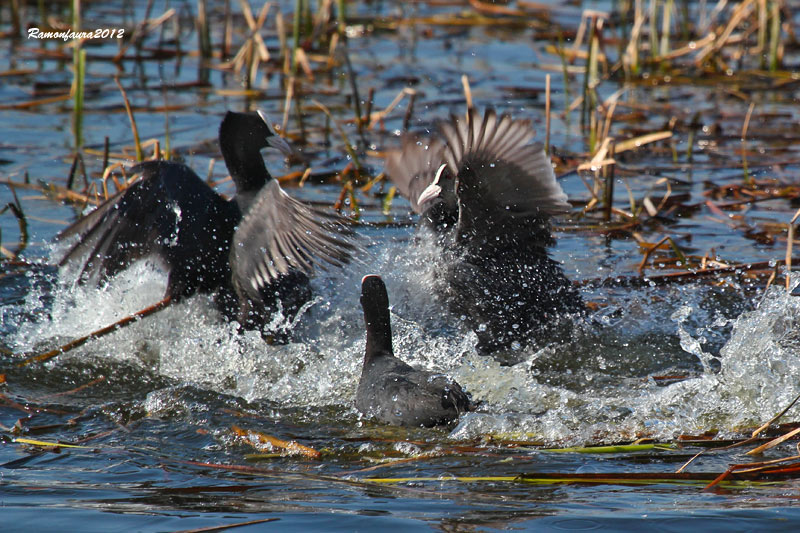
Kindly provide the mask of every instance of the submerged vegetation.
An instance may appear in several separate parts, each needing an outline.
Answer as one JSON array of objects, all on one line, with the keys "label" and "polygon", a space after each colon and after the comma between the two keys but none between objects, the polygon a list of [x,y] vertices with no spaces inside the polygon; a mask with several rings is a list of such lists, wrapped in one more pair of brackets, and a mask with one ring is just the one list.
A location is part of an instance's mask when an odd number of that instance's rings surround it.
[{"label": "submerged vegetation", "polygon": [[[615,0],[604,10],[584,10],[576,4],[469,0],[397,2],[199,0],[195,3],[120,0],[107,8],[92,0],[49,3],[14,0],[0,6],[0,41],[12,50],[0,73],[0,122],[7,133],[18,123],[50,116],[69,123],[62,138],[39,147],[30,134],[0,142],[0,181],[2,185],[0,282],[11,288],[2,292],[3,317],[2,438],[22,455],[1,465],[10,469],[39,460],[46,453],[127,455],[170,471],[235,471],[249,484],[251,476],[353,487],[414,499],[436,482],[436,497],[463,498],[446,483],[680,485],[684,490],[764,487],[798,477],[800,457],[788,447],[800,434],[797,423],[761,420],[800,391],[781,389],[753,408],[730,425],[709,410],[694,414],[692,428],[627,423],[628,405],[602,406],[603,431],[557,412],[558,431],[544,436],[505,418],[485,432],[482,419],[449,435],[381,429],[354,418],[345,397],[297,415],[297,404],[279,405],[241,393],[243,385],[221,386],[233,396],[204,400],[204,390],[176,384],[157,372],[142,378],[168,397],[127,405],[103,406],[108,398],[136,396],[112,367],[73,361],[64,369],[54,357],[118,329],[22,342],[14,335],[23,322],[47,318],[47,311],[31,312],[18,284],[53,275],[41,244],[87,207],[97,205],[131,184],[130,163],[147,159],[191,160],[212,186],[229,195],[234,189],[216,162],[219,151],[204,124],[217,124],[223,110],[267,108],[282,135],[299,150],[280,182],[367,224],[367,233],[409,227],[408,208],[382,173],[384,151],[398,146],[401,132],[423,132],[449,113],[492,106],[533,117],[573,209],[555,222],[556,254],[575,285],[581,287],[596,322],[622,329],[631,324],[628,291],[666,288],[642,297],[658,303],[674,299],[666,316],[678,325],[671,341],[655,323],[645,334],[692,356],[693,363],[642,364],[642,372],[606,376],[606,386],[625,380],[659,390],[717,372],[726,359],[711,327],[717,323],[726,336],[736,315],[772,299],[791,311],[792,272],[800,263],[793,249],[800,203],[800,45],[795,32],[800,16],[788,1],[691,2],[687,0]],[[216,406],[192,431],[205,448],[169,457],[152,448],[126,446],[117,433],[134,431],[152,417],[170,419],[196,401]],[[602,473],[567,472],[526,461],[554,454],[612,454],[615,460],[658,464],[646,473],[603,467]],[[547,346],[517,369],[554,387],[592,356],[542,370],[551,356]],[[117,37],[77,40],[26,38],[33,27],[43,31],[114,31]],[[793,310],[771,324],[781,347],[795,347]],[[715,300],[737,300],[730,308],[705,310],[695,330],[687,330],[685,306],[714,307]],[[562,409],[582,386],[604,387],[593,377],[558,391]],[[301,371],[320,362],[317,345],[310,343],[302,360],[289,361]],[[712,387],[720,399],[747,395],[733,385],[721,380]],[[700,304],[673,287],[687,286],[715,292]],[[496,43],[523,42],[505,64]],[[795,366],[771,360],[779,384]],[[635,366],[598,357],[597,369]],[[654,409],[669,417],[677,408],[668,399]],[[277,461],[280,469],[239,464],[244,461]],[[504,493],[481,492],[485,502],[500,503]],[[237,455],[222,457],[207,451],[219,445]],[[485,394],[489,411],[508,407]],[[462,368],[457,380],[480,380]],[[69,205],[56,219],[46,210]],[[26,288],[48,301],[47,289]],[[50,133],[56,126],[46,121],[38,129]],[[799,419],[791,408],[779,420]],[[119,322],[135,323],[153,310]],[[742,450],[766,461],[734,455]],[[299,422],[280,426],[282,416]]]}]

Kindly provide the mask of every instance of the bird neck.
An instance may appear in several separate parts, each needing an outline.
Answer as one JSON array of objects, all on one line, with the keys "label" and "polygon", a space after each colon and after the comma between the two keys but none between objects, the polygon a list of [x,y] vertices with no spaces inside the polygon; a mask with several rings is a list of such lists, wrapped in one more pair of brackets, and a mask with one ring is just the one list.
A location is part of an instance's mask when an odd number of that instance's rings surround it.
[{"label": "bird neck", "polygon": [[222,150],[223,155],[227,168],[236,187],[238,194],[259,191],[272,177],[267,170],[261,153],[257,150],[245,150],[241,147],[237,147],[231,150]]},{"label": "bird neck", "polygon": [[367,334],[366,342],[365,361],[368,362],[384,355],[393,355],[392,336],[389,311],[388,307],[380,309],[374,309],[365,318]]}]

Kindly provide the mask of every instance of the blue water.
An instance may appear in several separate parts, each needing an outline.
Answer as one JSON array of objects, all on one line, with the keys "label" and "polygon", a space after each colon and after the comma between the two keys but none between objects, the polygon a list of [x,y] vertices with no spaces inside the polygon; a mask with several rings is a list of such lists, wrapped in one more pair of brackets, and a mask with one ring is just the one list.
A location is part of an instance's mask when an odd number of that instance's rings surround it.
[{"label": "blue water", "polygon": [[[580,208],[591,200],[591,175],[571,172],[588,150],[578,110],[564,113],[584,83],[580,72],[564,78],[560,58],[546,49],[558,39],[543,35],[548,26],[440,25],[427,21],[386,29],[399,10],[409,18],[459,13],[467,7],[387,2],[352,5],[348,47],[362,101],[375,88],[374,111],[384,109],[405,86],[417,91],[410,129],[425,130],[436,119],[463,112],[462,74],[468,73],[475,102],[531,118],[543,141],[545,74],[552,74],[554,112],[551,141],[562,185],[577,208],[556,223],[553,255],[599,309],[579,324],[571,341],[519,353],[510,367],[474,352],[475,337],[432,294],[437,250],[416,238],[407,203],[397,197],[386,215],[380,210],[385,184],[358,194],[368,254],[347,270],[322,273],[313,280],[317,299],[289,346],[267,346],[257,334],[240,335],[220,318],[207,298],[198,296],[43,364],[18,368],[19,355],[0,355],[6,382],[0,386],[0,500],[4,530],[175,531],[277,518],[238,529],[374,530],[378,528],[463,530],[524,529],[787,530],[797,521],[795,481],[702,492],[702,485],[533,485],[512,480],[521,473],[674,472],[701,449],[694,447],[621,454],[547,453],[534,443],[552,446],[631,442],[642,436],[666,441],[715,429],[721,438],[738,437],[785,407],[798,393],[798,303],[779,288],[737,277],[713,283],[601,287],[592,282],[613,277],[637,277],[642,254],[637,238],[652,244],[669,234],[684,253],[732,262],[773,261],[785,256],[785,234],[770,229],[791,219],[797,205],[785,199],[752,203],[721,218],[705,201],[722,204],[742,197],[714,197],[712,187],[742,184],[741,130],[748,106],[722,76],[707,84],[670,83],[655,74],[629,87],[616,111],[612,133],[618,140],[663,129],[676,117],[673,138],[619,155],[613,206],[630,213],[641,209],[646,195],[656,207],[666,195],[694,208],[647,217],[600,231],[598,214],[583,215]],[[133,160],[133,136],[113,76],[118,75],[131,100],[142,140],[165,141],[168,122],[170,144],[201,176],[226,177],[214,139],[223,111],[257,106],[281,122],[284,99],[281,76],[260,71],[251,96],[242,93],[243,80],[213,61],[206,72],[195,55],[135,61],[133,51],[118,66],[108,59],[119,51],[117,42],[97,41],[88,46],[84,157],[90,180],[100,180],[104,139],[108,137],[112,153]],[[167,278],[154,265],[137,264],[101,290],[58,284],[51,239],[79,210],[19,186],[15,192],[27,220],[28,239],[22,257],[39,267],[0,263],[0,347],[16,353],[46,349],[106,325],[161,298]],[[396,349],[409,363],[452,374],[483,405],[451,428],[400,430],[362,419],[352,406],[364,345],[358,296],[360,276],[375,272],[385,276],[391,299]],[[65,184],[74,151],[71,99],[24,109],[0,109],[0,179]],[[800,163],[794,138],[798,114],[794,85],[772,87],[756,77],[734,80],[757,101],[748,132],[748,176],[790,186]],[[341,138],[310,100],[326,104],[354,142],[349,77],[341,64],[304,82],[303,113],[308,143],[297,147],[308,161],[288,164],[267,151],[266,163],[275,176],[307,168],[340,171],[348,161]],[[0,57],[0,105],[10,105],[70,92],[72,51],[61,42],[4,37],[8,54]],[[373,177],[382,170],[381,149],[397,145],[407,98],[365,137],[361,160]],[[146,2],[83,3],[84,27],[133,27],[144,15]],[[235,435],[234,425],[320,450],[321,458],[273,457]],[[163,27],[168,48],[177,28],[182,51],[198,48],[187,5],[155,1],[152,17],[174,7],[182,12]],[[731,464],[753,461],[745,447],[702,455],[688,471],[721,473]],[[607,2],[561,7],[553,17],[569,36],[579,25],[581,8],[611,9]],[[306,200],[334,203],[340,185],[311,183],[290,192]],[[7,210],[0,217],[3,247],[20,249],[18,222]],[[15,442],[16,437],[84,446],[51,451]],[[279,51],[273,8],[263,38],[275,57]],[[608,98],[624,85],[615,77],[598,85],[599,97]],[[688,161],[689,123],[696,112],[702,125]],[[646,273],[655,275],[675,254],[656,254]],[[25,3],[23,20],[38,25],[38,6]],[[786,443],[762,457],[773,459],[797,453]],[[243,21],[236,2],[234,43],[241,46]],[[145,58],[158,45],[158,30],[142,41]],[[0,31],[10,31],[10,7],[2,4]],[[290,138],[301,130],[293,110],[287,122]],[[0,206],[15,200],[11,188],[1,186]],[[687,379],[665,385],[654,377],[677,374]],[[225,3],[212,1],[209,8],[220,18]],[[212,42],[221,42],[221,25],[213,25]],[[46,7],[54,17],[66,18],[57,5]],[[244,465],[250,472],[225,470],[222,465]],[[41,51],[64,52],[64,58],[47,58]],[[395,478],[396,482],[375,484],[369,478]],[[618,52],[610,43],[605,52],[615,61]],[[280,2],[283,14],[292,13],[292,3]],[[462,477],[503,478],[466,482]]]}]

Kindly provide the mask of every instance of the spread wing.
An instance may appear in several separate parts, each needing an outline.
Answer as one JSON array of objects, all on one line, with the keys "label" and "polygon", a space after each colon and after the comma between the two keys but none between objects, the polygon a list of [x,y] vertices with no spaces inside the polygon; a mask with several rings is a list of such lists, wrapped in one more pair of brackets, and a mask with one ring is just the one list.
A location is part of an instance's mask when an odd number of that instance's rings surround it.
[{"label": "spread wing", "polygon": [[[150,255],[157,255],[172,270],[178,262],[202,257],[212,242],[217,242],[213,249],[221,247],[217,239],[225,239],[225,230],[232,234],[237,218],[238,209],[222,198],[185,165],[163,161],[147,161],[130,169],[142,174],[140,179],[61,232],[55,239],[62,240],[77,236],[78,240],[60,260],[59,265],[78,265],[80,280],[97,283],[116,274],[137,260]],[[227,261],[227,249],[221,256]],[[213,263],[206,256],[205,263]]]},{"label": "spread wing", "polygon": [[360,248],[355,241],[355,234],[345,219],[333,212],[328,212],[313,208],[292,198],[283,191],[277,180],[270,180],[261,190],[233,236],[232,265],[233,273],[242,288],[253,298],[259,299],[259,290],[268,285],[281,275],[295,269],[311,275],[315,266],[324,269],[326,265],[341,266],[350,261]]},{"label": "spread wing", "polygon": [[556,180],[550,160],[540,144],[529,144],[535,135],[528,120],[514,120],[507,114],[497,115],[493,109],[488,109],[482,117],[472,109],[467,118],[452,116],[450,121],[440,123],[439,128],[445,143],[444,155],[450,171],[474,191],[473,195],[459,194],[459,201],[465,203],[474,199],[488,205],[481,206],[483,211],[505,212],[507,216],[529,216],[554,215],[568,211],[567,197]]},{"label": "spread wing", "polygon": [[403,138],[401,148],[389,151],[385,158],[385,172],[391,182],[396,185],[401,195],[408,199],[413,210],[418,213],[422,213],[429,207],[433,200],[419,204],[418,200],[422,192],[433,182],[438,169],[444,161],[444,146],[442,140],[438,138],[429,139],[419,137],[415,135],[408,135]]}]

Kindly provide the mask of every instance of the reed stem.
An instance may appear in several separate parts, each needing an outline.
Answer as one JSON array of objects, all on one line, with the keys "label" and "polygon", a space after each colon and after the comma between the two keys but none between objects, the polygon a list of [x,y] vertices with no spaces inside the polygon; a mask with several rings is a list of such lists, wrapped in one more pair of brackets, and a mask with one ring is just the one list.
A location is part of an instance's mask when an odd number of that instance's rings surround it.
[{"label": "reed stem", "polygon": [[76,46],[73,53],[73,57],[74,73],[72,91],[73,95],[73,125],[74,143],[76,152],[81,150],[83,146],[83,124],[84,102],[85,67],[86,59],[86,51],[80,46]]}]

